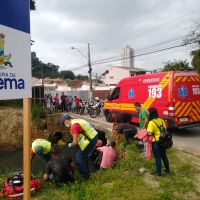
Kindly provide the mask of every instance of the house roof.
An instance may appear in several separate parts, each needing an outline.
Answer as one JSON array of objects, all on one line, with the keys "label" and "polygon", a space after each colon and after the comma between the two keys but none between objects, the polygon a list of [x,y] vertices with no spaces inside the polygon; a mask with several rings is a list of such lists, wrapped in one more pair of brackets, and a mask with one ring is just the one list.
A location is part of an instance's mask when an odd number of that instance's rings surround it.
[{"label": "house roof", "polygon": [[[150,72],[150,70],[142,69],[143,68],[139,68],[133,67],[135,68],[130,68],[119,66],[109,66],[111,67],[118,68],[130,71],[131,72]],[[102,75],[104,76],[105,75],[109,73],[109,70],[106,70]]]},{"label": "house roof", "polygon": [[79,88],[84,84],[88,84],[88,82],[84,80],[72,80],[71,83],[71,87],[74,88]]},{"label": "house roof", "polygon": [[139,68],[135,68],[137,67],[132,68],[129,68],[121,66],[111,66],[113,67],[127,70],[134,72],[147,72],[150,71],[145,69]]}]

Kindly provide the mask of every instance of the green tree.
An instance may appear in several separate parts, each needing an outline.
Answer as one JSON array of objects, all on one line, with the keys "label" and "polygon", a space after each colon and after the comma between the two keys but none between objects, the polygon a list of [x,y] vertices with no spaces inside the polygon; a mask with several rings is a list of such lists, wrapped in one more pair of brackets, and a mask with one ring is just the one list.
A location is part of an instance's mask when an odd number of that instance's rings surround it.
[{"label": "green tree", "polygon": [[37,78],[46,77],[55,78],[60,77],[59,71],[57,70],[59,70],[59,66],[56,65],[51,63],[45,63],[39,60],[39,58],[37,57],[35,52],[33,52],[31,53],[32,59],[32,76]]},{"label": "green tree", "polygon": [[67,79],[74,80],[75,78],[75,76],[73,72],[69,70],[63,70],[61,71],[60,72],[60,77],[65,78],[63,79]]},{"label": "green tree", "polygon": [[196,71],[200,74],[200,49],[196,50],[191,52],[192,60],[191,62],[193,67],[195,70]]},{"label": "green tree", "polygon": [[168,61],[165,65],[162,71],[171,71],[186,70],[191,70],[190,66],[189,68],[189,62],[188,64],[187,60],[176,60],[172,61]]},{"label": "green tree", "polygon": [[30,0],[30,8],[31,10],[35,10],[36,8],[35,4],[35,0]]},{"label": "green tree", "polygon": [[86,75],[80,75],[80,74],[76,76],[76,79],[81,80],[88,80],[90,78]]},{"label": "green tree", "polygon": [[185,41],[186,44],[190,42],[194,42],[196,44],[197,48],[197,50],[195,50],[191,51],[190,55],[192,56],[192,61],[191,63],[195,71],[197,71],[200,75],[200,18],[198,19],[194,22],[194,25],[190,33],[187,37]]}]

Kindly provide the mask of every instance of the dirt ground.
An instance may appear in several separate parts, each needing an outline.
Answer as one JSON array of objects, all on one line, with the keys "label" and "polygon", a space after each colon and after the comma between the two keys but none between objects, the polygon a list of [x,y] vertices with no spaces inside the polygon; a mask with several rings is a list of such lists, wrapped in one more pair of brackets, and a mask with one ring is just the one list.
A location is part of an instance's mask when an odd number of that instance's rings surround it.
[{"label": "dirt ground", "polygon": [[[12,151],[16,149],[21,149],[23,144],[23,110],[19,108],[0,107],[0,152],[5,151]],[[59,120],[62,114],[57,114],[55,115],[48,115],[48,117],[43,119],[40,119],[40,126],[34,122],[32,120],[31,129],[31,140],[33,141],[34,139],[41,138],[49,138],[49,135],[53,134],[54,132],[59,131],[63,132],[66,137],[70,134],[65,134],[66,132],[66,128],[61,126]]]}]

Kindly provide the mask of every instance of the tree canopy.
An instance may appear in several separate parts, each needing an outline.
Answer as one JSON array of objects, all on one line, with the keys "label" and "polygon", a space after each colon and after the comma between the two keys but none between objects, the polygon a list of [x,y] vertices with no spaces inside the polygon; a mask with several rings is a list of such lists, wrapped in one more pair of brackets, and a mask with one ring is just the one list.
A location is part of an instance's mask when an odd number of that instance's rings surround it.
[{"label": "tree canopy", "polygon": [[58,71],[59,70],[59,66],[56,65],[51,63],[45,63],[39,60],[39,58],[37,57],[35,52],[33,52],[31,53],[32,57],[32,76],[36,77],[37,78],[47,77],[54,78],[60,77],[60,75]]},{"label": "tree canopy", "polygon": [[88,76],[86,75],[80,75],[80,74],[76,76],[72,71],[68,70],[63,70],[59,72],[59,66],[51,63],[45,63],[43,62],[37,57],[35,52],[33,52],[31,53],[32,61],[32,76],[38,78],[46,77],[55,78],[62,78],[66,80],[72,80],[76,79],[81,80],[88,80]]},{"label": "tree canopy", "polygon": [[191,70],[191,68],[189,66],[189,62],[186,61],[188,60],[176,60],[172,61],[168,61],[165,65],[162,71],[171,71],[186,70]]},{"label": "tree canopy", "polygon": [[193,43],[197,46],[197,50],[195,50],[191,51],[190,55],[192,56],[192,63],[191,61],[192,66],[196,72],[197,71],[200,75],[200,18],[198,18],[194,23],[194,25],[190,32],[190,33],[185,40],[184,39],[185,44]]},{"label": "tree canopy", "polygon": [[60,71],[60,77],[64,78],[62,79],[67,79],[74,80],[75,78],[75,76],[73,72],[69,70],[62,70],[64,71]]},{"label": "tree canopy", "polygon": [[192,51],[191,54],[192,58],[192,62],[191,62],[193,67],[195,70],[196,71],[200,74],[200,49],[198,50]]}]

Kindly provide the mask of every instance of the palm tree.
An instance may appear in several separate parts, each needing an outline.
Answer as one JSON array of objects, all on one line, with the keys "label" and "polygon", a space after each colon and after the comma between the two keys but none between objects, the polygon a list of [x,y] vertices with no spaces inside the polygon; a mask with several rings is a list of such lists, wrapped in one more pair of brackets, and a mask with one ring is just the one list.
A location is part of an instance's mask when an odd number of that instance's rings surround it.
[{"label": "palm tree", "polygon": [[194,69],[200,74],[200,49],[198,50],[192,51],[191,54],[192,58],[192,62],[191,62]]}]

